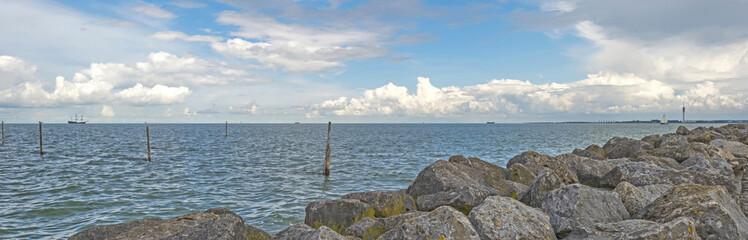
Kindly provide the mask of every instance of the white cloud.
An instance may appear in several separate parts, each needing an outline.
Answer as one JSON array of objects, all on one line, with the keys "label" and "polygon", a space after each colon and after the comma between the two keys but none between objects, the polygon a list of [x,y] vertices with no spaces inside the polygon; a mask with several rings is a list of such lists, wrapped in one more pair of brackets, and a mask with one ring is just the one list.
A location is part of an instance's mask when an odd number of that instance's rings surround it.
[{"label": "white cloud", "polygon": [[165,31],[161,32],[157,32],[149,36],[152,38],[157,39],[161,41],[170,42],[178,39],[189,42],[217,42],[223,40],[223,38],[218,36],[196,35],[188,35],[184,33],[176,31]]},{"label": "white cloud", "polygon": [[197,112],[192,111],[188,108],[190,107],[187,107],[183,109],[183,115],[188,116],[192,116],[197,115]]},{"label": "white cloud", "polygon": [[550,2],[545,2],[540,5],[541,10],[544,11],[556,11],[564,13],[573,12],[576,8],[576,2],[572,1],[548,1]]},{"label": "white cloud", "polygon": [[112,107],[108,105],[102,105],[102,108],[100,112],[100,115],[104,117],[112,117],[116,116],[116,115]]},{"label": "white cloud", "polygon": [[234,113],[254,114],[258,113],[259,107],[259,106],[253,103],[249,103],[239,106],[235,107],[233,106],[229,106],[229,112]]},{"label": "white cloud", "polygon": [[141,13],[147,16],[155,18],[170,19],[175,17],[177,16],[170,12],[154,6],[148,6],[142,5],[144,6],[136,6],[131,9],[133,11]]},{"label": "white cloud", "polygon": [[26,80],[34,78],[37,68],[37,66],[26,63],[24,60],[11,56],[2,55],[4,56],[0,56],[0,89],[3,89],[11,87],[15,85],[20,81],[25,79]]},{"label": "white cloud", "polygon": [[661,81],[644,79],[632,74],[622,74],[607,72],[591,74],[586,79],[566,84],[551,83],[545,84],[534,84],[528,81],[508,79],[492,80],[487,83],[470,86],[458,87],[453,86],[441,88],[434,87],[427,78],[418,77],[417,92],[409,94],[407,88],[390,83],[376,89],[364,91],[361,97],[353,98],[342,97],[302,108],[308,111],[307,118],[326,115],[347,116],[412,116],[435,117],[456,117],[470,115],[478,115],[545,114],[554,113],[585,114],[641,113],[658,112],[678,106],[683,102],[690,108],[704,112],[718,112],[744,109],[748,101],[742,93],[726,93],[710,82],[693,86],[679,91]]},{"label": "white cloud", "polygon": [[173,1],[169,3],[168,4],[176,6],[182,8],[203,8],[208,6],[208,5],[203,3],[194,1],[186,0],[180,0],[176,1]]},{"label": "white cloud", "polygon": [[168,117],[172,117],[173,115],[172,109],[171,108],[167,108],[164,112],[164,116],[168,118]]}]

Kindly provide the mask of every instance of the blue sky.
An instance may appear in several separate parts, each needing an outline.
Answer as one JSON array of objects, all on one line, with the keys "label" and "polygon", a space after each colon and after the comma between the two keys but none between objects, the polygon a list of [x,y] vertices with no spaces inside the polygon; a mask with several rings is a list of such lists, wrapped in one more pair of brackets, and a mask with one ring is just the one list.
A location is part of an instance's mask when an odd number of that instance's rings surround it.
[{"label": "blue sky", "polygon": [[748,19],[743,12],[748,6],[744,1],[703,2],[694,0],[672,1],[555,0],[481,1],[350,1],[346,0],[308,1],[171,0],[163,1],[63,1],[33,0],[0,2],[0,118],[10,122],[64,122],[72,114],[83,114],[93,122],[329,122],[501,122],[658,119],[663,114],[678,118],[681,105],[687,105],[689,119],[747,119],[748,61]]}]

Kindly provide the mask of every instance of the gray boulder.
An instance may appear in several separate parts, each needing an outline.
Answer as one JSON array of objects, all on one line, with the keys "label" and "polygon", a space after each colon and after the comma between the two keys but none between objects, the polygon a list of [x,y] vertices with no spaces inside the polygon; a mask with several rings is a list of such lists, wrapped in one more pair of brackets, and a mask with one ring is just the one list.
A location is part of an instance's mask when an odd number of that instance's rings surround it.
[{"label": "gray boulder", "polygon": [[740,183],[737,179],[719,174],[712,174],[699,172],[688,170],[677,170],[661,168],[651,164],[640,162],[631,162],[616,167],[607,174],[603,179],[603,185],[608,186],[615,186],[621,182],[625,181],[630,183],[635,186],[643,186],[657,184],[665,184],[676,185],[688,183],[692,183],[710,186],[724,186],[733,197],[737,198],[740,191]]},{"label": "gray boulder", "polygon": [[718,157],[712,158],[705,157],[704,155],[699,153],[683,162],[681,164],[689,170],[700,172],[705,172],[713,174],[719,174],[730,177],[735,177],[732,166],[724,159]]},{"label": "gray boulder", "polygon": [[523,164],[515,163],[508,167],[508,168],[510,172],[510,180],[519,183],[526,185],[530,185],[534,180],[537,176],[538,175],[532,172],[528,169]]},{"label": "gray boulder", "polygon": [[463,164],[458,164],[440,160],[439,160],[425,168],[420,172],[413,183],[407,188],[407,194],[417,199],[422,195],[427,195],[447,191],[468,185],[484,185],[485,182],[481,179],[481,175],[478,171],[471,167]]},{"label": "gray boulder", "polygon": [[748,158],[748,146],[740,142],[734,141],[730,141],[722,139],[716,139],[712,141],[709,144],[713,146],[721,147],[726,150],[736,157],[741,158]]},{"label": "gray boulder", "polygon": [[627,138],[614,137],[607,142],[603,147],[605,151],[607,156],[612,159],[619,158],[633,158],[638,156],[642,152],[653,149],[652,145],[644,141]]},{"label": "gray boulder", "polygon": [[679,170],[685,169],[685,167],[683,166],[675,160],[671,158],[667,157],[661,157],[649,155],[643,155],[638,157],[630,160],[632,161],[630,162],[643,162],[653,164],[659,167],[672,169]]},{"label": "gray boulder", "polygon": [[646,142],[652,146],[656,146],[655,145],[661,138],[662,137],[658,134],[654,134],[652,135],[648,135],[641,139],[642,141]]},{"label": "gray boulder", "polygon": [[738,204],[739,204],[743,213],[747,216],[748,216],[748,174],[742,174],[741,179],[741,191],[740,196],[738,200]]},{"label": "gray boulder", "polygon": [[470,213],[468,217],[470,221],[482,239],[556,239],[555,233],[550,223],[550,218],[538,209],[527,206],[511,198],[501,197],[488,197],[482,204],[475,208]]},{"label": "gray boulder", "polygon": [[580,183],[591,186],[599,186],[601,178],[616,166],[605,161],[601,161],[579,156],[574,154],[561,154],[555,158],[564,163],[572,169],[579,179]]},{"label": "gray boulder", "polygon": [[614,190],[618,195],[629,214],[633,216],[638,212],[646,207],[646,206],[653,201],[648,201],[646,194],[641,190],[637,187],[627,182],[620,182]]},{"label": "gray boulder", "polygon": [[542,209],[549,214],[552,225],[557,235],[562,238],[572,233],[576,235],[581,235],[593,233],[595,223],[603,223],[618,222],[629,218],[629,214],[625,207],[619,198],[617,193],[610,191],[599,190],[591,187],[579,184],[572,184],[560,188],[549,193],[543,201]]},{"label": "gray boulder", "polygon": [[596,236],[590,236],[589,239],[606,239],[629,240],[671,239],[689,239],[696,240],[701,239],[697,233],[694,220],[686,217],[680,217],[666,223],[660,223],[639,219],[624,220],[624,221],[612,223],[595,224]]},{"label": "gray boulder", "polygon": [[346,234],[366,240],[377,239],[381,235],[391,230],[396,228],[400,225],[417,217],[427,214],[426,212],[410,212],[386,218],[365,218],[357,222],[346,229]]},{"label": "gray boulder", "polygon": [[557,175],[557,174],[549,169],[544,169],[540,174],[536,180],[530,185],[526,191],[519,196],[519,200],[524,203],[530,206],[538,208],[542,208],[543,200],[549,192],[559,188],[566,185]]},{"label": "gray boulder", "polygon": [[698,142],[707,143],[707,144],[712,140],[716,139],[720,137],[720,134],[710,131],[707,129],[703,127],[698,127],[698,128],[691,130],[688,135],[686,135],[687,138],[689,142]]},{"label": "gray boulder", "polygon": [[704,239],[744,239],[748,238],[748,219],[728,194],[724,187],[720,186],[707,186],[691,184],[684,184],[673,187],[647,207],[644,219],[662,223],[669,222],[680,217],[689,217],[695,220],[697,233]]},{"label": "gray boulder", "polygon": [[312,202],[307,205],[306,210],[305,224],[317,228],[324,225],[338,233],[344,233],[346,228],[360,220],[366,217],[374,218],[374,209],[367,204],[355,199],[336,199],[334,200],[325,200]]},{"label": "gray boulder", "polygon": [[665,146],[648,151],[645,153],[647,154],[660,157],[665,157],[674,159],[679,162],[681,162],[699,153],[690,146],[691,145],[686,144],[675,146]]},{"label": "gray boulder", "polygon": [[499,191],[502,196],[508,196],[517,191],[506,182],[510,179],[510,173],[508,169],[489,163],[478,158],[467,158],[459,155],[450,157],[449,162],[452,163],[465,165],[475,169],[479,173],[481,178],[485,185],[489,186]]},{"label": "gray boulder", "polygon": [[278,233],[270,239],[273,240],[347,240],[347,238],[325,226],[321,226],[316,229],[310,227],[304,224],[299,223],[285,229]]},{"label": "gray boulder", "polygon": [[683,145],[689,145],[689,143],[686,137],[682,135],[676,134],[671,134],[666,134],[661,137],[658,141],[656,141],[654,146],[655,148],[668,147],[675,147]]},{"label": "gray boulder", "polygon": [[597,145],[594,144],[589,146],[583,150],[579,149],[574,149],[572,153],[572,154],[580,156],[599,160],[606,159],[608,158],[603,148]]},{"label": "gray boulder", "polygon": [[393,216],[412,211],[416,211],[416,203],[412,196],[406,194],[405,190],[400,190],[398,191],[375,191],[351,193],[343,196],[342,199],[356,199],[367,204],[374,209],[374,216],[379,218]]},{"label": "gray boulder", "polygon": [[378,238],[383,240],[392,239],[410,240],[421,239],[466,239],[476,240],[480,239],[479,235],[471,224],[469,220],[465,215],[451,207],[447,206],[442,206],[424,215],[416,217],[399,225],[398,227],[387,232]]},{"label": "gray boulder", "polygon": [[679,126],[676,131],[677,134],[684,135],[688,135],[690,132],[687,128],[683,126]]},{"label": "gray boulder", "polygon": [[69,238],[73,240],[96,239],[238,239],[266,239],[270,236],[263,231],[246,225],[241,217],[225,208],[214,208],[201,213],[192,213],[177,217],[165,220],[157,218],[149,218],[120,224],[95,226],[75,234]]},{"label": "gray boulder", "polygon": [[541,171],[547,168],[552,170],[565,184],[578,183],[579,181],[576,175],[567,165],[555,158],[550,156],[537,153],[538,152],[528,151],[516,156],[509,160],[506,166],[510,167],[515,164],[522,164],[532,173],[539,176]]},{"label": "gray boulder", "polygon": [[499,195],[499,191],[490,187],[479,185],[468,185],[444,192],[440,192],[433,194],[419,196],[417,203],[420,211],[430,211],[442,206],[450,206],[467,215],[474,207],[480,205],[486,197]]}]

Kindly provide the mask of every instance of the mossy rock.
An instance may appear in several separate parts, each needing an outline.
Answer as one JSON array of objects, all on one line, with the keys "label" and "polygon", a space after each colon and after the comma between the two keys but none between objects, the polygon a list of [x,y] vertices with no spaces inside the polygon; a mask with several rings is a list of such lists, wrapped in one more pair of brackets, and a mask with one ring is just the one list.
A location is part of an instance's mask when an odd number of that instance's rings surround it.
[{"label": "mossy rock", "polygon": [[341,234],[345,232],[346,228],[367,217],[373,218],[375,214],[374,209],[367,204],[355,199],[338,199],[336,200],[327,200],[312,202],[306,207],[306,213],[305,224],[314,227],[315,229],[321,226],[325,226]]},{"label": "mossy rock", "polygon": [[374,209],[374,217],[381,218],[389,217],[416,210],[416,201],[410,196],[405,193],[405,189],[398,191],[375,191],[351,193],[341,197],[344,199],[355,199],[365,203]]}]

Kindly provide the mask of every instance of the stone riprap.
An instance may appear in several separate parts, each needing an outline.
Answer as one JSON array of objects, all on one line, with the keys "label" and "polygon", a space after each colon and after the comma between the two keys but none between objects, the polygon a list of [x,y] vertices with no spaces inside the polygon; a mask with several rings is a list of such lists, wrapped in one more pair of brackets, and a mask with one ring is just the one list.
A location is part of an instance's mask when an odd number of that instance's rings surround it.
[{"label": "stone riprap", "polygon": [[119,224],[95,226],[73,235],[71,239],[368,239],[748,239],[748,175],[743,173],[748,167],[748,124],[731,124],[716,128],[699,127],[691,130],[681,126],[675,133],[645,136],[642,140],[614,137],[601,146],[594,145],[555,157],[529,151],[511,158],[506,168],[475,158],[454,156],[447,160],[439,160],[423,169],[408,188],[395,191],[378,191],[351,193],[341,198],[312,202],[306,207],[306,220],[271,235],[244,223],[240,216],[222,207],[169,219],[148,218]]}]

